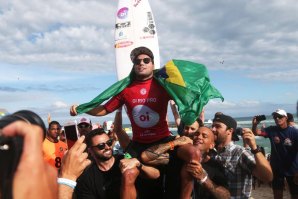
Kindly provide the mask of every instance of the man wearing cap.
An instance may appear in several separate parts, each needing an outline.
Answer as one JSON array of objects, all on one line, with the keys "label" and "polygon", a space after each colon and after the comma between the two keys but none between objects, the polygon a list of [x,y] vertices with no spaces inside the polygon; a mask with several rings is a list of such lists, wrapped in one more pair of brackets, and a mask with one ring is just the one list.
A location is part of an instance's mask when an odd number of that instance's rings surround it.
[{"label": "man wearing cap", "polygon": [[92,124],[90,119],[84,117],[79,120],[77,125],[80,136],[82,136],[88,134],[92,129]]},{"label": "man wearing cap", "polygon": [[[150,49],[143,47],[138,47],[131,51],[131,59],[133,63],[134,81],[127,87],[117,95],[110,99],[106,104],[98,106],[87,113],[94,116],[103,116],[116,110],[124,104],[127,106],[127,113],[131,122],[133,135],[132,140],[139,143],[146,144],[158,141],[169,136],[170,132],[166,120],[167,108],[170,97],[163,87],[158,84],[156,80],[153,79],[154,57]],[[73,105],[70,110],[70,115],[77,115],[76,109],[77,105]]]},{"label": "man wearing cap", "polygon": [[245,142],[250,148],[252,150],[248,150],[240,145],[235,145],[232,140],[232,136],[234,132],[237,127],[236,121],[231,117],[227,115],[221,114],[215,116],[213,120],[212,129],[216,139],[216,148],[218,153],[215,159],[223,165],[225,169],[225,175],[228,180],[229,190],[232,198],[237,199],[237,198],[246,199],[250,198],[251,194],[252,186],[252,175],[256,176],[256,177],[264,182],[270,182],[272,179],[272,172],[271,167],[259,148],[256,144],[255,138],[253,132],[248,128],[243,128],[243,132],[242,137]]},{"label": "man wearing cap", "polygon": [[[274,177],[272,183],[274,198],[283,198],[284,178],[286,178],[292,198],[298,198],[298,133],[297,129],[292,127],[288,126],[286,110],[278,109],[272,114],[276,125],[267,127],[262,131],[264,131],[261,135],[265,137],[270,139],[271,147],[271,154],[270,163],[273,171]],[[256,120],[255,116],[252,121],[252,128],[253,132],[257,135],[257,125],[260,123]]]},{"label": "man wearing cap", "polygon": [[[86,113],[95,116],[103,116],[116,110],[123,105],[126,105],[128,115],[132,126],[132,141],[125,150],[133,157],[137,158],[146,149],[153,145],[170,141],[174,139],[175,137],[170,136],[167,120],[166,121],[168,103],[170,99],[169,95],[161,85],[153,78],[154,62],[154,56],[150,49],[143,47],[133,49],[130,56],[133,63],[133,75],[134,79],[131,84],[111,99],[104,105],[100,105]],[[191,160],[199,158],[197,154],[190,154],[195,153],[194,150],[185,151],[192,158]],[[76,108],[77,106],[73,105],[70,110],[70,115],[77,115]],[[144,185],[143,187],[148,186],[150,185]],[[162,187],[158,185],[158,188]]]},{"label": "man wearing cap", "polygon": [[[150,49],[143,47],[133,49],[130,56],[133,63],[133,72],[134,79],[132,83],[118,94],[110,99],[105,105],[100,105],[86,113],[95,116],[103,116],[116,110],[123,105],[126,105],[128,115],[132,126],[132,143],[127,147],[126,151],[128,151],[132,157],[138,157],[141,153],[143,151],[154,144],[158,143],[171,141],[175,137],[171,137],[166,117],[168,104],[170,97],[163,87],[153,78],[154,60],[154,56]],[[70,110],[70,115],[76,115],[76,105],[73,105]]]}]

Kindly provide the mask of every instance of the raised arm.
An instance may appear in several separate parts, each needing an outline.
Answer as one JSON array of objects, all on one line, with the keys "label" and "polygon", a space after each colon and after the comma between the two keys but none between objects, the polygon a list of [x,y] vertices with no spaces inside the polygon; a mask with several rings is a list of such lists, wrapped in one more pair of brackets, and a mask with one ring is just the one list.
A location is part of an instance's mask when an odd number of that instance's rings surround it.
[{"label": "raised arm", "polygon": [[174,101],[172,100],[170,100],[170,105],[175,121],[175,122],[178,128],[179,124],[180,126],[181,119],[176,106]]},{"label": "raised arm", "polygon": [[123,130],[122,123],[122,107],[120,107],[116,112],[114,120],[114,125],[113,132],[116,133],[117,136],[120,144],[123,149],[126,149],[130,141],[130,139],[127,133]]},{"label": "raised arm", "polygon": [[[86,148],[86,144],[82,142],[85,140],[85,136],[81,136],[76,142],[71,149],[67,152],[63,158],[59,177],[63,179],[62,181],[69,181],[74,183],[72,184],[76,184],[75,182],[77,179],[82,173],[87,166],[91,164],[91,162],[88,158],[88,153],[84,152]],[[59,192],[58,199],[71,199],[73,195],[74,188],[68,185],[63,184],[59,184]]]},{"label": "raised arm", "polygon": [[[103,116],[107,114],[108,114],[108,113],[104,107],[103,105],[99,105],[99,106],[87,112],[87,114],[94,116]],[[76,109],[78,105],[72,105],[70,108],[70,115],[72,116],[76,116],[77,114],[77,113]]]},{"label": "raised arm", "polygon": [[257,146],[253,132],[248,128],[243,128],[243,140],[248,144],[252,151],[255,151],[254,155],[256,163],[256,165],[254,169],[253,170],[252,174],[260,180],[264,182],[268,182],[272,181],[273,177],[273,175],[271,167],[269,162],[261,152],[257,150]]},{"label": "raised arm", "polygon": [[258,131],[257,126],[260,122],[256,120],[256,116],[254,116],[252,120],[252,131],[254,135],[259,135],[260,133],[259,132],[261,131]]}]

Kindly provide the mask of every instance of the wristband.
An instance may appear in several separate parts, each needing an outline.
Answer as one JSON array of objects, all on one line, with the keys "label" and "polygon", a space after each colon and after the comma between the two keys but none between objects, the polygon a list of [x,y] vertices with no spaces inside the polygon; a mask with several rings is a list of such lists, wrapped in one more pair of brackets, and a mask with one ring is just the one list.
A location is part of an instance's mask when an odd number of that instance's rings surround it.
[{"label": "wristband", "polygon": [[175,145],[174,144],[172,140],[170,143],[169,141],[170,149],[170,150],[174,150]]},{"label": "wristband", "polygon": [[198,181],[201,185],[202,184],[206,182],[208,178],[208,174],[206,174],[206,176],[202,179]]},{"label": "wristband", "polygon": [[77,182],[75,182],[75,181],[64,178],[58,178],[57,182],[59,183],[57,184],[62,184],[70,187],[74,189],[76,186]]}]

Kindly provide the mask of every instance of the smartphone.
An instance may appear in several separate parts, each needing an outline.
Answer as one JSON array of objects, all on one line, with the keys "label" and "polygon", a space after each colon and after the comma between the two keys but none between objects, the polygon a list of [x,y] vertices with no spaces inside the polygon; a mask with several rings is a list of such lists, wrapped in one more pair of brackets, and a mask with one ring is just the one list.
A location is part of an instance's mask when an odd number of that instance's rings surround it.
[{"label": "smartphone", "polygon": [[79,137],[78,129],[77,126],[76,122],[71,122],[64,125],[64,130],[65,134],[68,147],[68,149],[70,149],[78,139]]}]

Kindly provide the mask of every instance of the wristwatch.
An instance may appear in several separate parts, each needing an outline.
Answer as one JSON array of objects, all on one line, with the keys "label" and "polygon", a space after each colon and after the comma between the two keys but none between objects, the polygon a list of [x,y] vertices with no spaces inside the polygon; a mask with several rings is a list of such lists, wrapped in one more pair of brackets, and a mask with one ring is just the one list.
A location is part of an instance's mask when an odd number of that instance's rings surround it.
[{"label": "wristwatch", "polygon": [[254,153],[254,155],[260,152],[261,152],[261,148],[257,145],[257,148],[253,150],[252,148],[251,151],[253,155]]}]

